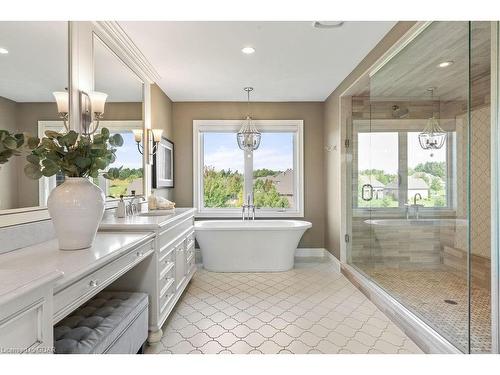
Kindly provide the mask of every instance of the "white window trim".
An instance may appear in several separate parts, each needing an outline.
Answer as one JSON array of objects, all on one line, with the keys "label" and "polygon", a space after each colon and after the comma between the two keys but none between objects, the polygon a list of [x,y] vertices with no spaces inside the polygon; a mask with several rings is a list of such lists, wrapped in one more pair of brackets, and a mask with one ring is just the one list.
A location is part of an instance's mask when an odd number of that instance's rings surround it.
[{"label": "white window trim", "polygon": [[[242,120],[193,120],[193,200],[194,206],[197,210],[196,217],[210,217],[214,218],[223,217],[229,218],[242,216],[241,208],[207,208],[203,207],[203,178],[199,168],[203,165],[203,151],[202,132],[210,131],[219,132],[225,131],[232,132],[236,132],[241,128]],[[294,141],[294,171],[295,184],[294,185],[296,200],[296,207],[292,209],[257,209],[255,215],[259,218],[290,217],[304,217],[304,189],[303,120],[255,120],[254,122],[258,129],[263,131],[284,132],[295,132]]]},{"label": "white window trim", "polygon": [[[452,215],[456,213],[456,188],[453,184],[456,180],[452,177],[457,173],[453,169],[453,146],[456,141],[454,133],[451,129],[446,130],[448,134],[446,142],[447,148],[446,165],[447,163],[447,199],[446,206],[440,207],[423,207],[419,210],[422,215],[426,217],[439,217],[448,215]],[[401,133],[416,132],[425,126],[425,119],[420,119],[404,120],[404,124],[389,130],[385,127],[388,120],[380,120],[357,120],[357,131],[353,136],[357,136],[358,133],[374,133],[395,132],[400,135]],[[376,212],[378,215],[390,217],[399,215],[406,209],[402,206],[405,200],[399,200],[399,206],[390,208],[376,207],[359,207],[353,203],[353,217],[363,217],[372,212]],[[398,162],[406,158],[407,148],[401,149],[401,138],[398,142]],[[353,153],[352,157],[355,158],[354,154],[357,150],[353,149]],[[353,200],[355,199],[355,195],[353,195]],[[401,171],[398,172],[402,175]]]}]

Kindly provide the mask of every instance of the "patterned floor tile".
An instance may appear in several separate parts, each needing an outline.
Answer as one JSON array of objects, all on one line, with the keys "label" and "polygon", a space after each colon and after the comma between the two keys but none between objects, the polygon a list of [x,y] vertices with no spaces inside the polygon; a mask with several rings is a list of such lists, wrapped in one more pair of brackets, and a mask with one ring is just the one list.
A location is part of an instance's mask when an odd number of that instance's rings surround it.
[{"label": "patterned floor tile", "polygon": [[276,273],[215,273],[199,269],[163,328],[164,334],[160,342],[146,348],[146,353],[221,354],[279,354],[392,353],[421,353],[420,349],[355,287],[343,276],[334,271],[333,265],[329,261],[315,262],[300,261],[291,271]]}]

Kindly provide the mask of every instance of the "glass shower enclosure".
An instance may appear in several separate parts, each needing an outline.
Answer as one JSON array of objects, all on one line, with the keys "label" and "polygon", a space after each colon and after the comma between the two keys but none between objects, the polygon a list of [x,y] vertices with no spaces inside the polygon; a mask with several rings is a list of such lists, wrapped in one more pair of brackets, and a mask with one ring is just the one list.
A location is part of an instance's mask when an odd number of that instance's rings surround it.
[{"label": "glass shower enclosure", "polygon": [[348,149],[348,216],[351,238],[347,247],[347,262],[387,292],[399,302],[462,352],[491,352],[491,307],[490,168],[490,132],[491,22],[433,22],[427,24],[389,60],[370,74],[367,85],[350,99],[350,123],[347,134],[352,143]]}]

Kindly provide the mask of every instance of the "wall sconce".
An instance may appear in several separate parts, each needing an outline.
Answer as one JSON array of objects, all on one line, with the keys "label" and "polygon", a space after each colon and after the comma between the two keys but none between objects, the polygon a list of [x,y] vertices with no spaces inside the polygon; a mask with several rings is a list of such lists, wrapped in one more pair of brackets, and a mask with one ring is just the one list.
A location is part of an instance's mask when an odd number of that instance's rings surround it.
[{"label": "wall sconce", "polygon": [[80,95],[81,121],[82,131],[83,134],[88,136],[95,133],[99,126],[99,121],[103,119],[106,100],[108,95],[104,93],[95,91],[87,93],[81,90]]},{"label": "wall sconce", "polygon": [[57,105],[58,115],[63,121],[66,131],[69,131],[68,118],[69,120],[69,96],[67,91],[63,91],[65,92],[53,92],[53,97],[54,95]]},{"label": "wall sconce", "polygon": [[[158,145],[161,140],[163,129],[147,129],[147,139],[152,139],[153,142],[152,151],[150,154],[151,156],[156,154]],[[144,153],[144,146],[140,144],[143,140],[143,129],[133,129],[134,137],[135,141],[137,144],[138,151],[142,154]]]}]

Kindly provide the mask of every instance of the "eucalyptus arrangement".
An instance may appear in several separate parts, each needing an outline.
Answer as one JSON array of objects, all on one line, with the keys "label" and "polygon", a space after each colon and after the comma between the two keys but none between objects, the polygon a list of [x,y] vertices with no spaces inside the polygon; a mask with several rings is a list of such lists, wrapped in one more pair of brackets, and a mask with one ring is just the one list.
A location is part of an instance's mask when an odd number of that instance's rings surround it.
[{"label": "eucalyptus arrangement", "polygon": [[32,137],[27,133],[12,133],[6,130],[0,130],[0,166],[8,162],[11,157],[15,156],[19,156],[22,154],[22,150],[27,147],[28,149],[32,150],[37,147],[39,143],[39,139],[36,137]]},{"label": "eucalyptus arrangement", "polygon": [[[102,128],[99,134],[95,134],[91,137],[86,135],[81,135],[74,131],[63,133],[52,131],[46,131],[44,136],[26,157],[28,163],[24,168],[25,175],[33,179],[38,179],[44,176],[49,177],[59,173],[64,174],[65,178],[64,183],[51,190],[47,203],[48,209],[53,222],[60,249],[65,250],[85,249],[92,245],[96,235],[99,223],[104,213],[105,203],[105,196],[103,191],[96,185],[91,182],[89,178],[97,178],[100,171],[105,169],[116,160],[116,151],[124,142],[120,134],[110,135],[108,128]],[[121,168],[110,168],[102,175],[107,179],[119,178]]]},{"label": "eucalyptus arrangement", "polygon": [[[33,150],[26,158],[28,162],[24,169],[25,174],[32,179],[40,179],[42,176],[49,177],[61,172],[67,177],[86,177],[97,178],[100,171],[105,169],[116,160],[116,148],[123,145],[123,139],[120,134],[110,135],[108,128],[102,128],[100,132],[92,137],[81,135],[72,130],[66,133],[61,133],[54,131],[46,131],[45,136],[39,141],[35,147],[29,147]],[[103,176],[108,179],[118,178],[121,168],[110,168]]]}]

